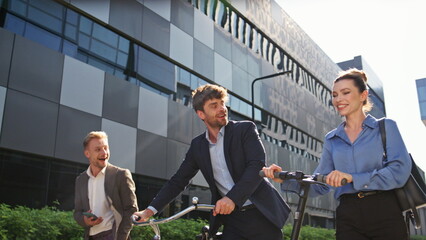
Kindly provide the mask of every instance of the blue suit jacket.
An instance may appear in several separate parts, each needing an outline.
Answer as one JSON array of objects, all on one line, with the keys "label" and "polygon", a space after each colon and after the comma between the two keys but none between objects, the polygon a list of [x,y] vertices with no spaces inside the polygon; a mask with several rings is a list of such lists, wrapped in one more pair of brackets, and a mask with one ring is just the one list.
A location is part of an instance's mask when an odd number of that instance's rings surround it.
[{"label": "blue suit jacket", "polygon": [[[231,175],[235,183],[234,187],[228,192],[227,197],[234,201],[237,208],[241,208],[248,199],[257,207],[263,215],[281,230],[291,210],[271,183],[259,176],[259,172],[265,164],[266,153],[257,132],[255,124],[249,121],[230,121],[225,128],[224,149],[226,162]],[[197,173],[200,169],[209,186],[212,194],[211,204],[215,204],[218,200],[222,198],[216,186],[213,174],[209,150],[209,144],[203,133],[192,140],[190,147],[183,162],[175,174],[163,187],[150,205],[158,210],[162,209],[183,191],[190,181]],[[215,217],[211,215],[210,224],[212,229],[216,228],[220,225]]]}]

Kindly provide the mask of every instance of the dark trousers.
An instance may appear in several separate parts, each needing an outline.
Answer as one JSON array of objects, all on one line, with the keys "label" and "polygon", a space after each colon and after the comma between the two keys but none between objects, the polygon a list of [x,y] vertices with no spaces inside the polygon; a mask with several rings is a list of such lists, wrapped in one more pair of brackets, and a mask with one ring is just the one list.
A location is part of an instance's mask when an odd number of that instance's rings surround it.
[{"label": "dark trousers", "polygon": [[355,194],[347,195],[342,195],[340,199],[340,203],[336,211],[336,240],[408,240],[408,233],[403,216],[397,201],[394,191],[386,191],[377,194],[360,198]]},{"label": "dark trousers", "polygon": [[114,234],[112,230],[108,230],[108,231],[101,232],[95,235],[89,236],[89,240],[113,240],[114,238]]},{"label": "dark trousers", "polygon": [[221,239],[224,240],[282,240],[283,238],[282,231],[268,220],[263,215],[257,208],[253,208],[245,211],[236,211],[229,215],[222,215],[221,218],[224,224],[223,234]]}]

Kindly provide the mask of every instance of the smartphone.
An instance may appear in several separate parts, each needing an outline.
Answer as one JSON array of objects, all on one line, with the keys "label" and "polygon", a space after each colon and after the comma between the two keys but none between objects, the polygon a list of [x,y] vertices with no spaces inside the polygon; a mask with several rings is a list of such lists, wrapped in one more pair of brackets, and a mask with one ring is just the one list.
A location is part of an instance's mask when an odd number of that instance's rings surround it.
[{"label": "smartphone", "polygon": [[96,220],[98,218],[95,214],[88,212],[83,212],[83,215],[89,217],[93,217],[92,221]]}]

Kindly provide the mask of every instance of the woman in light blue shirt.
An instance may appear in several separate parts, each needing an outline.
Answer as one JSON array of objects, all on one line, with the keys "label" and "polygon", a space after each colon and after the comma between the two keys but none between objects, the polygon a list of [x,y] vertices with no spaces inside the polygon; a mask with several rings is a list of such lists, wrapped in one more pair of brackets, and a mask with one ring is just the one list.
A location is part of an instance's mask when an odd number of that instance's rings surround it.
[{"label": "woman in light blue shirt", "polygon": [[[403,240],[408,239],[408,234],[401,210],[393,189],[402,187],[408,179],[411,169],[411,161],[395,121],[386,118],[387,154],[387,160],[383,156],[384,151],[377,119],[367,113],[372,106],[368,99],[367,78],[365,72],[355,69],[350,69],[341,73],[334,82],[332,96],[332,101],[335,108],[346,119],[337,128],[326,134],[321,160],[314,174],[322,174],[327,175],[326,183],[335,188],[335,198],[339,200],[339,205],[336,211],[336,234],[337,240],[375,240],[388,239]],[[325,194],[330,191],[330,187],[323,187],[316,185],[312,185],[311,196]],[[273,179],[273,172],[283,170],[278,166],[273,165],[264,169],[265,175]],[[345,178],[349,184],[342,186],[341,182]],[[279,178],[273,181],[282,182]]]}]

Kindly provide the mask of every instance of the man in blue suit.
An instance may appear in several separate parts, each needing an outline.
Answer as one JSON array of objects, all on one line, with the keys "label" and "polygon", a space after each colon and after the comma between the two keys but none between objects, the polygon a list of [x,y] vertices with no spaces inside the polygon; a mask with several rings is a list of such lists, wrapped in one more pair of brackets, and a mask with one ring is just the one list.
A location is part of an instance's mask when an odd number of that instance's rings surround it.
[{"label": "man in blue suit", "polygon": [[209,186],[212,194],[212,202],[215,206],[210,219],[210,228],[214,233],[222,223],[224,226],[222,239],[229,240],[247,239],[277,240],[282,240],[282,228],[289,214],[289,208],[277,191],[269,182],[259,176],[259,172],[265,164],[266,157],[264,148],[260,140],[255,124],[249,121],[228,121],[228,111],[225,104],[228,98],[227,91],[223,87],[208,84],[193,90],[193,107],[199,118],[205,123],[207,131],[193,139],[185,158],[178,170],[174,175],[163,187],[151,203],[148,208],[134,214],[141,217],[140,221],[145,221],[162,209],[182,192],[200,169]]}]

